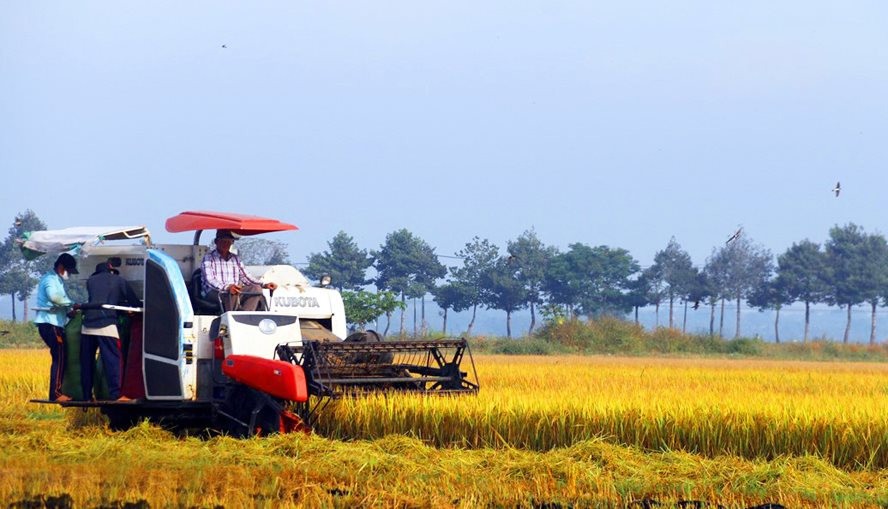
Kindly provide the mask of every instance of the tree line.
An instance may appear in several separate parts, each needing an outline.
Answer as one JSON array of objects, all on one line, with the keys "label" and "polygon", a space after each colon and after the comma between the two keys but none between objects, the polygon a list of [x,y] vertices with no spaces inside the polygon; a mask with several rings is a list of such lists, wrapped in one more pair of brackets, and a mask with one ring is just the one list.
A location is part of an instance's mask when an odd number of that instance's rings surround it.
[{"label": "tree line", "polygon": [[[714,249],[701,266],[696,265],[674,237],[654,255],[653,265],[643,268],[627,250],[604,245],[570,244],[565,251],[543,243],[532,229],[507,242],[504,251],[486,239],[474,237],[454,256],[440,257],[428,243],[404,228],[389,234],[377,250],[361,249],[347,233],[341,231],[329,242],[327,250],[309,255],[306,274],[314,278],[330,273],[337,288],[344,292],[364,292],[368,284],[399,298],[403,309],[407,299],[420,299],[421,329],[413,332],[423,334],[428,330],[424,307],[425,296],[431,295],[443,313],[445,334],[448,312],[472,312],[466,333],[471,335],[478,307],[505,311],[507,336],[512,337],[511,317],[514,312],[528,308],[531,317],[528,335],[537,327],[539,314],[549,317],[566,317],[634,314],[636,324],[640,307],[653,306],[658,327],[662,307],[668,309],[667,327],[680,328],[675,309],[681,310],[680,327],[686,332],[688,307],[709,306],[709,335],[724,337],[726,302],[736,303],[734,337],[741,337],[741,303],[762,310],[775,310],[775,339],[780,342],[779,324],[781,308],[797,301],[805,304],[804,342],[810,338],[810,305],[822,302],[848,310],[843,342],[849,342],[852,307],[869,302],[872,313],[870,343],[876,342],[876,308],[888,304],[888,244],[882,234],[865,232],[858,224],[832,227],[824,245],[808,240],[797,242],[775,258],[772,252],[744,235]],[[405,334],[405,319],[402,311],[398,333]],[[389,305],[385,314],[390,321],[394,307]],[[366,276],[371,267],[376,270],[376,277]],[[457,262],[445,265],[441,260]]]},{"label": "tree line", "polygon": [[[474,237],[453,255],[439,255],[429,243],[405,228],[389,233],[378,249],[361,248],[350,235],[341,231],[328,242],[326,251],[309,255],[305,275],[315,278],[330,274],[334,286],[342,292],[350,322],[360,328],[385,315],[385,335],[389,334],[393,315],[400,309],[398,335],[406,334],[405,310],[408,299],[414,301],[414,335],[425,335],[429,328],[424,305],[429,295],[443,311],[443,329],[446,334],[448,312],[472,312],[466,333],[471,335],[479,307],[505,312],[507,336],[512,337],[512,314],[528,308],[531,319],[527,334],[532,334],[540,318],[618,316],[633,314],[637,324],[639,308],[653,306],[658,327],[662,310],[667,313],[666,326],[686,331],[688,308],[709,307],[709,335],[724,337],[726,302],[736,303],[734,337],[741,336],[741,303],[757,309],[774,311],[775,339],[780,342],[779,324],[781,308],[797,301],[805,305],[804,341],[809,341],[811,304],[822,303],[846,309],[847,319],[843,341],[849,341],[852,307],[866,303],[871,307],[870,343],[876,342],[876,308],[888,305],[888,244],[884,236],[853,224],[832,227],[823,245],[807,240],[797,242],[775,258],[772,252],[744,235],[713,249],[702,265],[696,265],[674,237],[655,254],[651,266],[644,267],[624,248],[573,243],[564,250],[543,243],[532,229],[507,242],[504,250],[483,237]],[[41,273],[49,269],[48,256],[32,261],[23,260],[15,242],[26,232],[47,228],[32,210],[17,215],[5,241],[0,246],[0,293],[11,295],[14,320],[16,300],[27,303]],[[289,263],[285,243],[260,239],[242,239],[236,243],[246,264]]]}]

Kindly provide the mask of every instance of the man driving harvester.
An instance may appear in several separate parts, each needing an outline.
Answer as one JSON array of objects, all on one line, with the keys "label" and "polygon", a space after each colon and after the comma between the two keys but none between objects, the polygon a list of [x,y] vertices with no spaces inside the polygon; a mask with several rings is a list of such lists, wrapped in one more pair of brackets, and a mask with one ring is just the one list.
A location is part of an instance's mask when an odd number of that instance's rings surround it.
[{"label": "man driving harvester", "polygon": [[265,302],[261,290],[265,288],[274,291],[278,286],[274,283],[262,284],[249,276],[239,258],[230,251],[235,236],[228,230],[217,230],[214,242],[216,247],[206,253],[201,262],[202,293],[205,298],[211,301],[221,301],[223,307],[222,311],[257,311],[265,310]]}]

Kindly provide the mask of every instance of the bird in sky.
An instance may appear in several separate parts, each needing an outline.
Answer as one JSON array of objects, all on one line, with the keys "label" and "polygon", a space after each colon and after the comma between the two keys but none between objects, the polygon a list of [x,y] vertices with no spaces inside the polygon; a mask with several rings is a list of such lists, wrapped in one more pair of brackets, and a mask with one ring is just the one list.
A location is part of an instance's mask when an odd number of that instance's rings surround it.
[{"label": "bird in sky", "polygon": [[743,228],[744,227],[740,226],[733,235],[726,240],[725,245],[727,245],[732,242],[738,239],[739,239],[742,234]]},{"label": "bird in sky", "polygon": [[837,181],[834,188],[832,190],[835,194],[836,199],[838,197],[839,197],[841,190],[841,186],[839,181]]},{"label": "bird in sky", "polygon": [[226,49],[227,49],[227,45],[226,44],[222,44],[221,47],[221,48]]}]

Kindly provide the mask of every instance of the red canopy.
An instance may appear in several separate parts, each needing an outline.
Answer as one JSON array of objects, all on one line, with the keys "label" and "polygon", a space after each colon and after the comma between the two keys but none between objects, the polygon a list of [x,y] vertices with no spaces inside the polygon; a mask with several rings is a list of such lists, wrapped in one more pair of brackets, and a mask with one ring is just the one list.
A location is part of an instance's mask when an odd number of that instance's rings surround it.
[{"label": "red canopy", "polygon": [[175,233],[179,232],[200,230],[223,229],[230,230],[239,235],[252,235],[271,232],[299,229],[294,225],[272,219],[249,215],[219,212],[203,211],[187,211],[168,219],[165,224],[167,231]]}]

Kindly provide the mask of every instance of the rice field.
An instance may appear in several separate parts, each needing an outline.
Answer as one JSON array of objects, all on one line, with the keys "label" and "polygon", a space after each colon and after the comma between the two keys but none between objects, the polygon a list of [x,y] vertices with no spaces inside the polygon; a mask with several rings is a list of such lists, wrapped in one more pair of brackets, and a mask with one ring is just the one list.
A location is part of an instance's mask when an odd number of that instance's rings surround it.
[{"label": "rice field", "polygon": [[178,436],[146,423],[122,434],[108,431],[100,414],[26,404],[27,399],[44,396],[48,373],[48,353],[43,350],[0,350],[0,499],[8,504],[68,500],[75,506],[228,507],[569,507],[642,507],[650,498],[666,504],[695,500],[731,507],[749,507],[769,502],[792,506],[888,507],[888,365],[873,363],[819,363],[783,361],[562,356],[548,357],[476,356],[482,391],[478,396],[456,398],[393,396],[341,401],[326,411],[315,435],[296,434],[246,440]]},{"label": "rice field", "polygon": [[321,434],[338,439],[376,438],[391,434],[406,434],[436,446],[479,447],[511,447],[543,451],[595,438],[618,444],[659,451],[679,450],[706,456],[731,455],[751,459],[770,459],[785,455],[816,455],[845,470],[888,468],[888,364],[791,362],[787,361],[594,357],[537,357],[491,356],[482,358],[482,390],[479,396],[455,403],[448,398],[380,397],[343,401],[322,419]]}]

